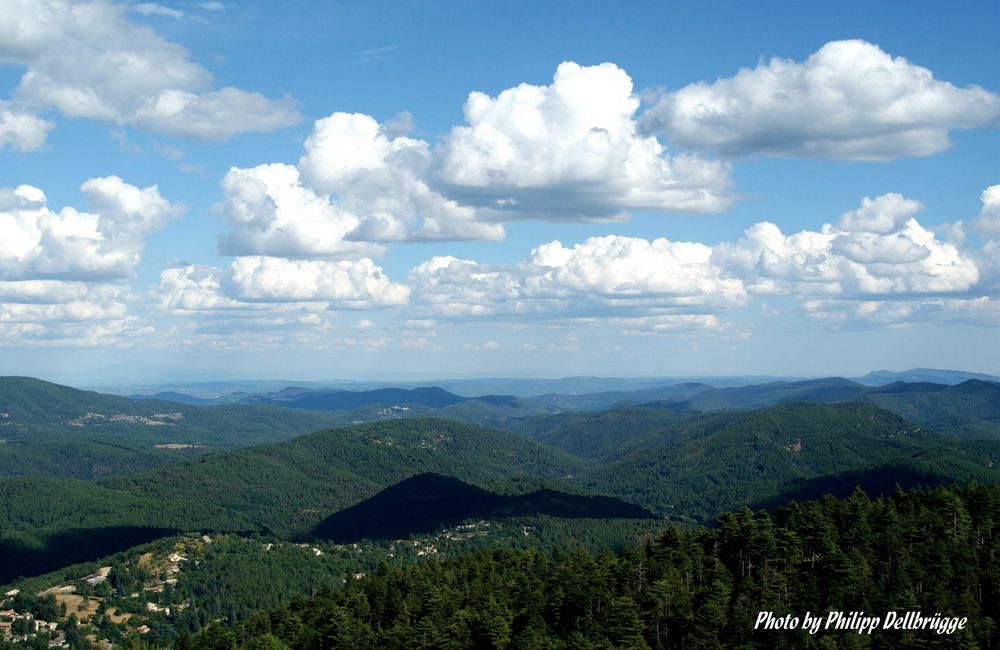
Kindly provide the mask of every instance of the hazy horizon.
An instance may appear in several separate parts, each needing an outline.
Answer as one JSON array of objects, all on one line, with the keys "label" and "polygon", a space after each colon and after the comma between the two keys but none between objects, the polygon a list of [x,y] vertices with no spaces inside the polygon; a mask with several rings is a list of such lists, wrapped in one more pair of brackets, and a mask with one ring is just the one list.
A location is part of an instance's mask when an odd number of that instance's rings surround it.
[{"label": "hazy horizon", "polygon": [[364,378],[422,376],[700,375],[857,376],[871,369],[925,367],[1000,372],[1000,300],[1000,128],[1000,48],[991,29],[1000,18],[996,2],[969,3],[948,14],[911,4],[904,22],[895,4],[816,6],[782,2],[766,13],[751,5],[586,5],[555,2],[519,7],[442,2],[427,6],[234,3],[89,3],[82,21],[70,4],[54,0],[40,13],[28,2],[9,6],[15,29],[0,44],[0,366],[19,373],[105,382],[143,363],[192,369],[186,373],[236,377]]}]

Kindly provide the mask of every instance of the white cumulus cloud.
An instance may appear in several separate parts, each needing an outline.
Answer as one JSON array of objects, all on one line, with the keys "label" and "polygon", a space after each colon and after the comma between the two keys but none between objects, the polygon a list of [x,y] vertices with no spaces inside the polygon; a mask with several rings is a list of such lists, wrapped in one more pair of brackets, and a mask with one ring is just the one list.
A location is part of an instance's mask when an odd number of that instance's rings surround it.
[{"label": "white cumulus cloud", "polygon": [[91,211],[82,212],[67,206],[56,212],[47,207],[45,194],[38,188],[22,185],[12,190],[0,190],[0,230],[4,236],[0,251],[0,279],[62,278],[67,279],[104,279],[129,277],[138,263],[146,236],[163,225],[165,221],[180,214],[182,209],[163,198],[155,185],[142,189],[129,184],[115,176],[87,180],[81,187]]},{"label": "white cumulus cloud", "polygon": [[410,290],[405,286],[391,282],[381,269],[369,259],[332,261],[320,260],[292,260],[270,257],[239,257],[232,264],[230,281],[236,297],[245,301],[284,302],[325,301],[339,309],[364,309],[403,305],[408,301]]},{"label": "white cumulus cloud", "polygon": [[875,45],[861,40],[830,41],[803,62],[775,58],[711,83],[698,82],[664,94],[642,115],[644,129],[666,135],[673,146],[712,149],[727,155],[761,153],[781,155],[880,160],[929,155],[949,147],[949,130],[999,124],[1000,96],[974,85],[961,88],[935,78],[932,72],[901,57],[893,57]]},{"label": "white cumulus cloud", "polygon": [[1000,185],[994,185],[985,189],[981,195],[982,209],[979,215],[971,221],[970,226],[982,237],[987,240],[1000,239]]},{"label": "white cumulus cloud", "polygon": [[16,149],[23,152],[33,151],[41,148],[44,143],[48,133],[54,126],[52,122],[38,117],[30,113],[14,109],[9,102],[0,100],[0,150],[7,148]]},{"label": "white cumulus cloud", "polygon": [[155,186],[140,189],[115,176],[89,179],[81,187],[89,210],[82,212],[67,206],[56,212],[48,208],[43,190],[27,185],[0,191],[0,345],[61,346],[116,345],[134,345],[155,330],[128,310],[134,296],[123,281],[133,276],[147,236],[183,210],[162,197]]},{"label": "white cumulus cloud", "polygon": [[189,265],[169,268],[161,272],[159,285],[154,289],[159,305],[169,312],[201,312],[206,313],[244,310],[282,312],[290,309],[312,311],[370,309],[401,306],[407,302],[411,290],[404,285],[391,282],[381,269],[369,259],[329,261],[325,260],[291,260],[273,257],[247,256],[235,258],[227,270],[206,266]]},{"label": "white cumulus cloud", "polygon": [[670,156],[655,137],[639,135],[634,116],[640,105],[627,72],[610,63],[586,67],[568,61],[559,66],[549,87],[522,84],[492,97],[480,92],[470,93],[464,109],[467,124],[453,128],[441,152],[441,179],[452,196],[505,217],[540,217],[554,219],[609,219],[628,209],[651,209],[696,212],[717,212],[728,207],[729,170],[726,165],[692,156]]},{"label": "white cumulus cloud", "polygon": [[[96,0],[75,3],[67,0],[0,0],[0,62],[27,68],[14,92],[14,102],[25,110],[56,109],[65,115],[132,125],[155,131],[210,140],[225,139],[244,131],[266,131],[297,123],[299,116],[289,100],[271,100],[258,93],[230,87],[213,90],[211,73],[191,60],[187,50],[158,36],[151,28],[130,21],[125,5]],[[151,3],[141,3],[132,7],[143,14],[170,15],[174,10]]]},{"label": "white cumulus cloud", "polygon": [[999,258],[994,241],[979,249],[963,248],[960,243],[944,240],[916,219],[923,204],[894,193],[863,199],[856,209],[846,212],[834,223],[788,235],[769,221],[752,225],[739,240],[713,245],[618,236],[593,237],[571,247],[555,240],[538,246],[520,263],[503,267],[449,256],[437,256],[413,268],[410,275],[413,314],[448,320],[484,319],[573,321],[579,323],[600,320],[622,327],[626,334],[673,334],[711,330],[741,337],[747,332],[725,321],[724,316],[756,297],[785,294],[799,300],[805,316],[834,325],[921,322],[991,323],[997,312],[991,297],[1000,281],[1000,269],[988,259]]},{"label": "white cumulus cloud", "polygon": [[99,345],[132,346],[154,332],[152,327],[129,313],[128,304],[132,298],[130,291],[125,287],[113,284],[55,280],[27,280],[13,281],[1,280],[0,285],[0,346],[11,345],[15,346],[78,347]]},{"label": "white cumulus cloud", "polygon": [[614,315],[631,316],[678,314],[709,314],[745,303],[747,296],[740,279],[721,278],[721,269],[711,262],[712,249],[702,244],[610,236],[591,238],[570,248],[556,241],[537,247],[525,261],[513,267],[494,267],[452,257],[436,257],[414,268],[411,275],[415,303],[440,316],[458,318],[478,316],[504,318],[516,317],[571,318]]},{"label": "white cumulus cloud", "polygon": [[390,136],[385,127],[369,116],[361,114],[336,113],[318,121],[305,144],[305,152],[298,164],[306,183],[318,192],[335,195],[339,205],[358,218],[359,222],[351,238],[370,241],[429,240],[442,239],[476,239],[497,240],[504,236],[500,225],[479,222],[473,209],[456,203],[430,188],[432,156],[428,142],[400,135]]},{"label": "white cumulus cloud", "polygon": [[753,293],[810,296],[825,295],[855,297],[968,291],[979,281],[979,271],[975,261],[952,244],[937,239],[934,232],[921,226],[914,216],[922,206],[897,194],[888,194],[872,199],[864,199],[859,209],[843,214],[837,226],[827,224],[817,231],[803,231],[786,236],[775,224],[761,222],[748,229],[742,239],[734,243],[718,245],[713,255],[713,262],[723,268],[729,276],[741,278]]},{"label": "white cumulus cloud", "polygon": [[232,168],[220,183],[224,193],[223,214],[235,228],[221,238],[220,247],[223,253],[229,255],[263,255],[293,257],[358,257],[382,252],[383,248],[364,242],[347,241],[347,236],[359,226],[361,219],[302,184],[298,169],[290,165],[275,163],[247,169]]},{"label": "white cumulus cloud", "polygon": [[223,181],[225,214],[235,228],[222,238],[223,254],[311,258],[377,254],[381,243],[404,241],[463,240],[502,240],[505,234],[502,221],[518,218],[579,221],[624,219],[628,210],[644,209],[703,212],[724,210],[731,203],[729,165],[691,155],[669,155],[655,137],[638,134],[635,115],[640,103],[627,73],[610,63],[587,67],[568,62],[560,65],[550,86],[519,85],[492,97],[473,91],[465,106],[466,125],[455,126],[444,140],[436,144],[406,135],[412,128],[412,117],[405,112],[382,124],[369,115],[338,112],[316,121],[296,167],[281,162],[231,171]]}]

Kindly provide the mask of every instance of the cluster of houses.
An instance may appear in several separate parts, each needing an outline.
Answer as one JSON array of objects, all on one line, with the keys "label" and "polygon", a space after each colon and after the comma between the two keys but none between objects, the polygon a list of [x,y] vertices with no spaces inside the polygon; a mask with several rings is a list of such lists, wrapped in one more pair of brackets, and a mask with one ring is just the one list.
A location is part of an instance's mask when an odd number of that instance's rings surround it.
[{"label": "cluster of houses", "polygon": [[[49,648],[68,647],[64,631],[60,629],[58,623],[37,619],[30,613],[18,613],[12,609],[0,610],[0,640],[15,643],[27,642],[42,633],[50,635]],[[176,575],[181,572],[181,565],[189,560],[179,552],[175,551],[167,556],[163,571],[170,576],[154,585],[146,586],[145,591],[158,592],[177,583]],[[107,581],[111,571],[111,566],[101,567],[93,573],[82,577],[80,581],[92,586],[97,586]],[[175,613],[186,609],[190,603],[186,602],[169,608],[149,601],[146,605],[147,613],[161,613],[170,617],[173,608]],[[53,587],[44,593],[72,594],[75,589],[71,586]],[[149,626],[144,624],[135,628],[136,633],[145,634],[150,632]],[[4,593],[3,598],[12,598],[20,593],[17,588]],[[205,545],[213,541],[206,535],[200,541]],[[137,599],[141,594],[137,592],[128,595]],[[121,620],[127,620],[130,615],[125,613]],[[0,598],[0,606],[5,601]]]},{"label": "cluster of houses", "polygon": [[149,417],[140,415],[120,414],[106,415],[88,411],[82,415],[67,421],[70,426],[83,427],[90,423],[112,422],[150,426],[167,426],[172,421],[182,420],[184,416],[180,413],[157,413]]},{"label": "cluster of houses", "polygon": [[[58,623],[35,618],[30,612],[19,613],[12,609],[0,610],[0,639],[12,643],[24,643],[41,633],[50,634],[49,648],[68,647],[63,630],[58,630]],[[5,598],[15,596],[20,592],[15,589],[4,593]]]},{"label": "cluster of houses", "polygon": [[[439,555],[439,547],[443,542],[445,550],[449,543],[465,541],[486,536],[495,531],[495,523],[483,520],[477,522],[456,526],[433,537],[422,539],[397,539],[388,546],[388,557],[394,557],[399,552],[412,553],[419,557]],[[68,647],[64,631],[60,629],[57,623],[36,619],[29,613],[18,613],[10,609],[6,611],[0,610],[0,639],[10,642],[24,642],[41,633],[50,635],[49,648]],[[158,593],[177,584],[177,578],[186,563],[198,564],[198,560],[192,560],[183,553],[190,549],[189,542],[185,545],[178,545],[164,558],[156,563],[155,571],[160,572],[161,578],[154,583],[145,585],[142,591]],[[190,600],[184,603],[167,606],[152,602],[145,603],[145,614],[175,615],[190,606]],[[79,580],[93,586],[97,586],[107,581],[111,572],[111,567],[103,567]],[[334,545],[327,550],[351,553],[365,553],[364,545],[356,543]],[[313,544],[299,543],[294,545],[316,556],[323,556],[325,552]],[[152,629],[144,623],[132,628],[140,635],[148,634]],[[205,535],[194,541],[195,546],[212,544],[211,536]],[[285,544],[266,541],[262,547],[267,551]],[[140,566],[152,560],[152,552],[140,559]],[[356,572],[349,576],[356,580],[364,578],[366,573]],[[19,594],[15,588],[3,595],[8,599]],[[52,588],[66,590],[72,594],[72,586]],[[140,598],[141,592],[127,594],[133,598]],[[124,622],[133,615],[125,614],[120,616]],[[529,534],[526,527],[522,533]],[[133,625],[142,621],[133,620]]]}]

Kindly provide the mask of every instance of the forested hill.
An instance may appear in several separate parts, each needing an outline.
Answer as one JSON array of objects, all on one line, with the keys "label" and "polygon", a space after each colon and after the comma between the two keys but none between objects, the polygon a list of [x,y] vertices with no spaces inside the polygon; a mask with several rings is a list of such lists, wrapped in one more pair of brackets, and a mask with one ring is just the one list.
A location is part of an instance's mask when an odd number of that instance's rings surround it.
[{"label": "forested hill", "polygon": [[368,539],[400,539],[418,533],[427,533],[471,519],[494,519],[518,516],[551,516],[567,518],[611,519],[616,518],[651,519],[653,515],[642,508],[611,497],[567,494],[558,490],[545,489],[519,495],[502,495],[470,485],[457,479],[433,473],[424,473],[404,480],[355,505],[337,512],[318,524],[312,532],[315,537],[345,543]]},{"label": "forested hill", "polygon": [[93,560],[179,531],[202,530],[250,531],[259,529],[258,525],[242,515],[207,502],[176,499],[157,499],[107,488],[90,481],[43,477],[0,478],[0,585],[19,577],[36,575],[79,562]]},{"label": "forested hill", "polygon": [[681,433],[701,420],[700,414],[691,411],[650,408],[617,408],[604,411],[567,413],[524,418],[510,424],[508,428],[540,442],[563,449],[581,458],[606,462],[622,457],[632,450],[651,444],[664,444],[672,435]]},{"label": "forested hill", "polygon": [[671,399],[642,402],[643,406],[706,412],[755,408],[797,401],[820,403],[844,403],[854,401],[867,401],[889,410],[921,426],[945,433],[964,437],[1000,439],[1000,383],[970,378],[954,385],[940,383],[899,381],[889,384],[870,387],[850,380],[835,377],[831,378],[791,382],[777,382],[730,388],[707,388],[682,399]]},{"label": "forested hill", "polygon": [[206,457],[139,474],[101,481],[107,487],[164,500],[182,499],[196,503],[208,503],[241,513],[263,527],[285,534],[308,529],[329,514],[356,503],[416,473],[433,472],[450,475],[490,490],[513,491],[581,473],[586,463],[565,452],[530,441],[523,436],[448,420],[414,418],[388,421],[314,433],[280,444],[258,446]]},{"label": "forested hill", "polygon": [[897,383],[870,390],[866,397],[868,401],[891,410],[912,421],[918,422],[937,431],[967,437],[1000,439],[1000,383],[976,380],[970,380],[954,386],[943,386],[936,384],[915,384]]},{"label": "forested hill", "polygon": [[315,390],[291,388],[271,394],[247,398],[250,401],[282,405],[300,409],[332,411],[344,411],[371,405],[394,406],[415,404],[436,408],[440,408],[463,402],[466,399],[434,386],[411,389],[385,388],[366,391],[326,390]]},{"label": "forested hill", "polygon": [[25,476],[36,475],[70,477],[87,479],[146,469],[213,451],[222,451],[265,442],[280,441],[330,426],[334,422],[330,415],[267,405],[234,405],[199,407],[163,401],[137,401],[117,396],[79,390],[35,379],[19,377],[0,377],[0,476]]},{"label": "forested hill", "polygon": [[566,453],[531,441],[519,435],[446,420],[407,419],[313,433],[281,444],[261,445],[180,462],[145,472],[93,482],[51,477],[0,477],[0,582],[55,569],[68,563],[91,560],[173,531],[205,530],[274,532],[283,536],[306,532],[320,520],[418,472],[439,472],[500,492],[524,492],[581,472],[586,463]]},{"label": "forested hill", "polygon": [[781,502],[782,494],[793,491],[800,495],[804,481],[860,470],[875,471],[890,466],[913,478],[925,477],[931,484],[958,481],[1000,482],[1000,441],[966,441],[930,432],[884,409],[863,402],[833,405],[794,403],[755,411],[728,413],[686,421],[659,434],[642,430],[626,443],[632,451],[618,460],[590,472],[580,480],[583,485],[618,496],[661,513],[691,516],[707,522],[720,512],[745,505]]},{"label": "forested hill", "polygon": [[[335,591],[324,591],[231,628],[217,624],[196,637],[194,647],[206,650],[221,648],[508,648],[869,648],[996,647],[1000,640],[1000,534],[1000,486],[969,486],[903,493],[873,501],[859,491],[845,500],[827,499],[784,507],[771,514],[744,510],[720,516],[719,527],[686,532],[670,527],[656,540],[616,556],[581,551],[554,555],[506,550],[462,554],[443,561],[380,569]],[[968,619],[965,628],[947,636],[925,631],[878,630],[870,636],[851,631],[753,631],[760,610],[796,616],[837,611],[883,616],[890,611]]]}]

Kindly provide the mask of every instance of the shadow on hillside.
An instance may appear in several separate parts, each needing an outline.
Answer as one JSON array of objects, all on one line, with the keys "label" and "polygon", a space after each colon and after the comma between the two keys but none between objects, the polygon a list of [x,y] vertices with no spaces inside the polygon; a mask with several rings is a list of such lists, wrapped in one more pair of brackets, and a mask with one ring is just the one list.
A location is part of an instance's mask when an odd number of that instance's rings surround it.
[{"label": "shadow on hillside", "polygon": [[164,528],[123,526],[98,528],[62,530],[42,537],[39,544],[29,539],[10,536],[0,538],[0,584],[6,584],[19,578],[41,575],[72,564],[92,561],[160,538],[178,534],[180,530]]},{"label": "shadow on hillside", "polygon": [[860,470],[854,470],[831,476],[825,476],[812,479],[799,479],[779,495],[750,505],[751,510],[763,509],[771,510],[784,505],[791,501],[802,502],[819,499],[828,495],[840,498],[846,498],[859,488],[872,499],[893,494],[897,486],[905,490],[916,488],[931,488],[954,483],[954,479],[906,465],[891,464]]},{"label": "shadow on hillside", "polygon": [[574,495],[552,490],[540,490],[528,494],[512,496],[497,494],[449,477],[428,473],[412,477],[388,488],[368,499],[334,514],[318,524],[312,532],[315,537],[343,543],[355,542],[364,539],[402,539],[414,534],[432,532],[472,519],[543,515],[568,518],[627,518],[642,519],[655,517],[645,509],[612,497]]}]

